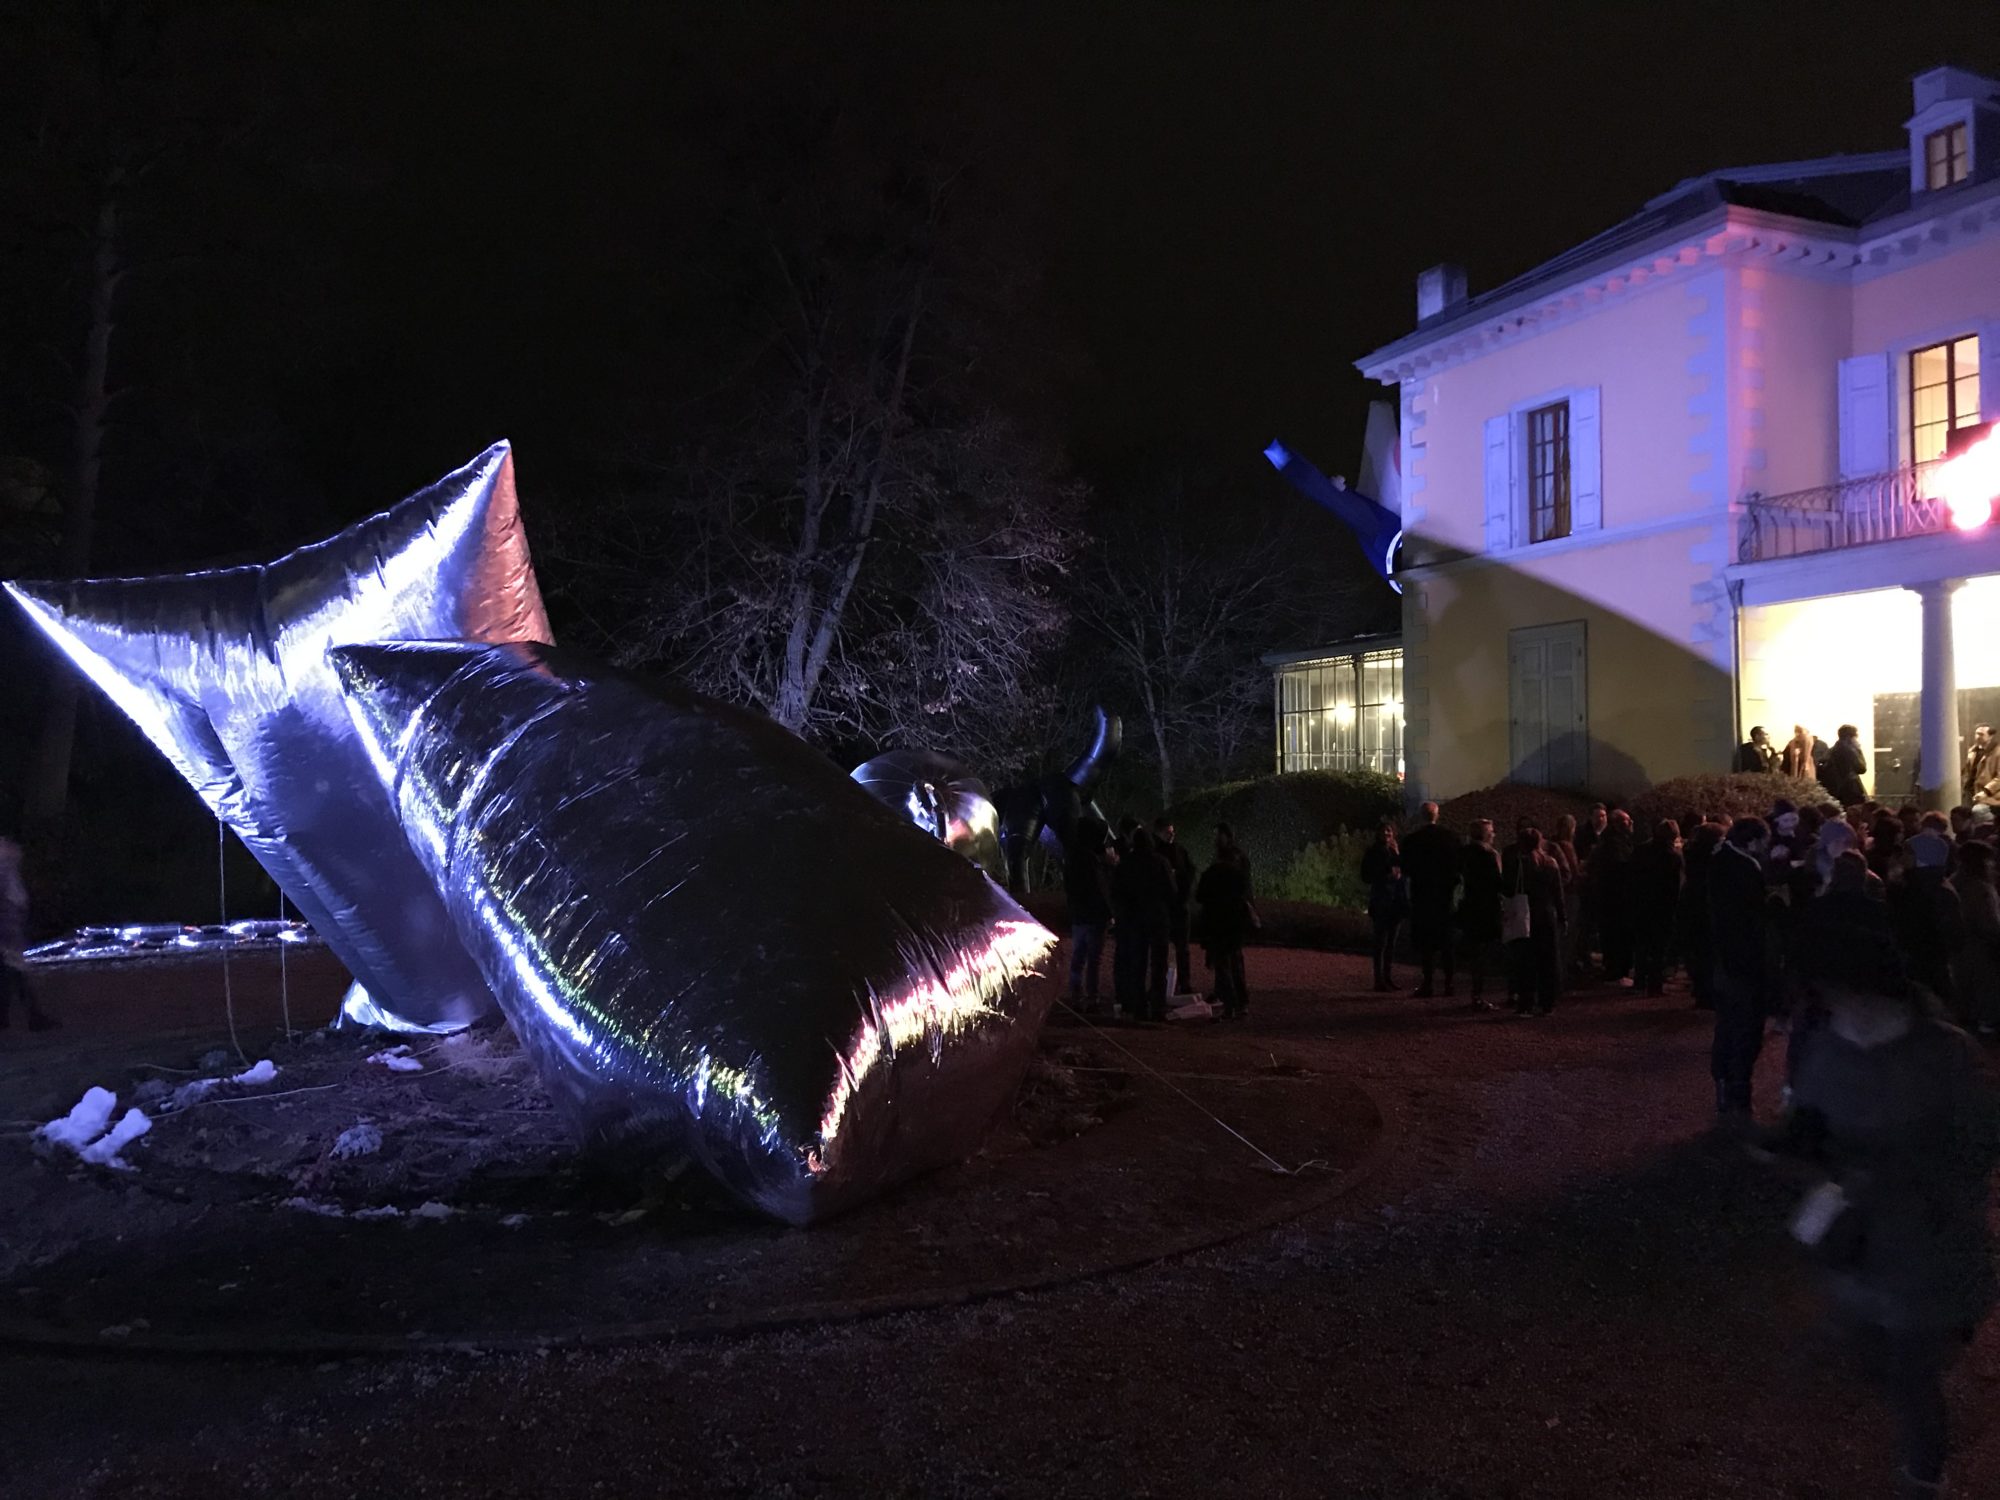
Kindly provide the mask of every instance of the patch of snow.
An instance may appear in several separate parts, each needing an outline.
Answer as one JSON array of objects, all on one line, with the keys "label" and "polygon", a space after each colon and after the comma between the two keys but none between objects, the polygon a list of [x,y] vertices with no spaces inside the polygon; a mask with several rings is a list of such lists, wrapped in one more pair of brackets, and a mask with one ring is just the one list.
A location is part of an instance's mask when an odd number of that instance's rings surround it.
[{"label": "patch of snow", "polygon": [[123,1160],[120,1154],[125,1146],[151,1130],[151,1121],[142,1109],[130,1108],[108,1133],[80,1150],[79,1155],[87,1163],[123,1170],[132,1170],[131,1164]]},{"label": "patch of snow", "polygon": [[357,1220],[365,1221],[394,1219],[402,1217],[402,1211],[393,1205],[381,1205],[376,1207],[354,1211],[351,1217]]},{"label": "patch of snow", "polygon": [[383,1137],[379,1128],[367,1121],[362,1121],[342,1132],[336,1139],[331,1149],[331,1156],[338,1161],[374,1154],[382,1148]]},{"label": "patch of snow", "polygon": [[345,1211],[336,1205],[300,1196],[296,1196],[281,1201],[278,1206],[283,1208],[331,1218],[342,1218],[346,1216]]},{"label": "patch of snow", "polygon": [[529,1222],[529,1216],[525,1213],[517,1212],[506,1215],[499,1221],[502,1227],[517,1228],[524,1226]]},{"label": "patch of snow", "polygon": [[225,1081],[219,1078],[201,1078],[182,1085],[175,1089],[166,1103],[164,1112],[175,1112],[186,1108],[203,1100]]},{"label": "patch of snow", "polygon": [[105,1132],[117,1101],[116,1095],[107,1089],[92,1086],[67,1115],[59,1120],[49,1122],[38,1129],[37,1135],[53,1144],[80,1152],[89,1143]]},{"label": "patch of snow", "polygon": [[266,1058],[226,1080],[235,1084],[249,1086],[266,1084],[274,1080],[280,1071],[273,1061]]},{"label": "patch of snow", "polygon": [[432,1220],[441,1220],[451,1217],[456,1211],[452,1206],[436,1201],[427,1201],[411,1212],[411,1217]]},{"label": "patch of snow", "polygon": [[422,1061],[412,1055],[408,1045],[400,1045],[371,1055],[366,1060],[397,1072],[414,1072],[423,1071]]}]

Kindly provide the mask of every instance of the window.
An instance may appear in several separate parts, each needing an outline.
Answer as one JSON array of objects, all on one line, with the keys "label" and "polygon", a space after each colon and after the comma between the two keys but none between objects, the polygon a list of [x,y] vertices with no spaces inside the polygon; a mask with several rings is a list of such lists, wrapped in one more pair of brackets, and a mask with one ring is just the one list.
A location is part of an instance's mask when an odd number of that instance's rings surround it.
[{"label": "window", "polygon": [[1529,539],[1532,544],[1569,536],[1571,530],[1570,402],[1562,401],[1527,412],[1529,507]]},{"label": "window", "polygon": [[1911,352],[1909,359],[1910,415],[1910,462],[1923,463],[1944,456],[1952,429],[1979,424],[1981,410],[1979,355],[1979,340],[1974,334]]},{"label": "window", "polygon": [[1964,121],[1927,134],[1925,141],[1925,173],[1927,189],[1934,190],[1950,186],[1963,181],[1968,177],[1970,164],[1968,128]]},{"label": "window", "polygon": [[1398,775],[1402,773],[1402,650],[1390,649],[1286,665],[1278,669],[1279,728],[1279,771],[1372,769]]}]

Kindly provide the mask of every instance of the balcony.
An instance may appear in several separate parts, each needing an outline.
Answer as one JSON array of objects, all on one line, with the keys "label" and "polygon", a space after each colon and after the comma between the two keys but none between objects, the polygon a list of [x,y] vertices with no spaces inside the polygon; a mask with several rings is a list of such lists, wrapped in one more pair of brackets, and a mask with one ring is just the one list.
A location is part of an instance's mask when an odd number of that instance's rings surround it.
[{"label": "balcony", "polygon": [[1947,531],[1952,526],[1946,502],[1932,493],[1931,474],[1939,465],[1938,460],[1817,488],[1773,496],[1752,493],[1738,504],[1738,562],[1747,564],[1825,552]]}]

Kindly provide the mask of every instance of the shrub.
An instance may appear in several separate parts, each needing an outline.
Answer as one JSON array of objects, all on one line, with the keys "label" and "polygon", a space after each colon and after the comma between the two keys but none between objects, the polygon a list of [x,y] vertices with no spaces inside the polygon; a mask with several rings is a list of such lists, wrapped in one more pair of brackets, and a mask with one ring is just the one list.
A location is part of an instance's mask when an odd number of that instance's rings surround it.
[{"label": "shrub", "polygon": [[1285,773],[1198,790],[1185,796],[1169,810],[1180,839],[1200,865],[1209,861],[1216,823],[1229,822],[1250,860],[1260,889],[1273,879],[1287,879],[1295,854],[1348,830],[1372,830],[1383,817],[1397,815],[1401,805],[1401,785],[1393,776],[1369,771],[1339,772],[1314,771]]},{"label": "shrub", "polygon": [[1296,851],[1280,869],[1255,880],[1258,897],[1291,902],[1310,902],[1352,910],[1366,910],[1368,891],[1360,876],[1361,857],[1374,835],[1366,829],[1338,832]]},{"label": "shrub", "polygon": [[1553,835],[1556,822],[1563,814],[1573,815],[1582,826],[1595,799],[1583,793],[1506,782],[1458,796],[1440,805],[1440,822],[1461,834],[1468,834],[1474,820],[1483,816],[1493,821],[1498,841],[1504,844],[1511,840],[1518,820],[1525,817],[1546,835]]},{"label": "shrub", "polygon": [[1776,774],[1752,773],[1690,775],[1662,782],[1634,799],[1631,809],[1636,829],[1649,830],[1661,819],[1678,819],[1691,809],[1706,816],[1725,815],[1731,818],[1768,816],[1775,802],[1782,798],[1799,807],[1816,806],[1825,811],[1839,812],[1836,800],[1820,785]]}]

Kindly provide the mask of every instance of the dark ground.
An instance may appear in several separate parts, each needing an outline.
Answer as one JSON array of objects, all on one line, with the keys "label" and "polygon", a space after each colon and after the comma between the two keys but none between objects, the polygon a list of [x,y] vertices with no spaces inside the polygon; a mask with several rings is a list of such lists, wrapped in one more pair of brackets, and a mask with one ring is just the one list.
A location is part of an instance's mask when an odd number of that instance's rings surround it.
[{"label": "dark ground", "polygon": [[[1592,992],[1539,1023],[1487,1018],[1433,1002],[1359,994],[1362,959],[1260,950],[1250,957],[1257,1016],[1240,1030],[1121,1033],[1136,1052],[1212,1045],[1217,1075],[1266,1065],[1360,1082],[1387,1108],[1383,1164],[1350,1191],[1289,1224],[1207,1251],[1022,1296],[838,1324],[574,1352],[276,1361],[0,1352],[1,1492],[10,1498],[257,1496],[842,1495],[1870,1496],[1887,1493],[1887,1419],[1812,1332],[1812,1299],[1781,1229],[1794,1192],[1707,1136],[1704,1019],[1685,1004]],[[2000,1351],[1990,1327],[1951,1381],[1965,1440],[1953,1494],[2000,1494]],[[1282,1130],[1258,1143],[1285,1160],[1301,1155]]]}]

